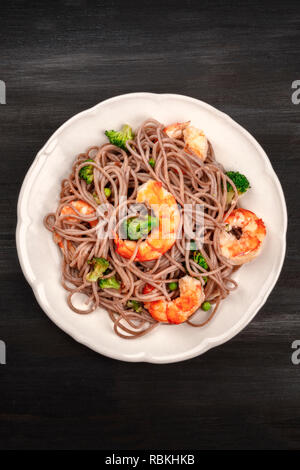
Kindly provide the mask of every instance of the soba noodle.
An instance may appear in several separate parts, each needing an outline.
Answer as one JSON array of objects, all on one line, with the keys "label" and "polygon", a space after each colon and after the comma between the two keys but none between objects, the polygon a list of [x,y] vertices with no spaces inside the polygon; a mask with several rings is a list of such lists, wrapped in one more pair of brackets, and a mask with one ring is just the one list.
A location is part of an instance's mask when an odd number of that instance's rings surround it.
[{"label": "soba noodle", "polygon": [[[219,233],[224,226],[223,220],[226,209],[227,183],[228,179],[222,167],[215,159],[211,144],[205,162],[201,161],[196,155],[184,151],[184,141],[170,138],[163,132],[164,125],[152,119],[141,124],[133,141],[127,141],[127,151],[108,143],[98,147],[91,147],[76,158],[70,176],[62,181],[59,205],[55,213],[48,214],[44,220],[46,227],[60,237],[63,256],[61,278],[62,285],[68,292],[67,302],[70,308],[78,314],[87,314],[100,307],[107,310],[114,325],[114,330],[119,336],[130,339],[140,337],[159,325],[143,307],[138,313],[127,307],[128,300],[135,300],[142,303],[162,299],[173,300],[178,294],[178,290],[171,292],[167,287],[170,282],[177,281],[186,274],[201,280],[206,298],[213,306],[208,318],[200,323],[195,320],[194,314],[186,322],[193,327],[203,326],[214,316],[220,303],[237,285],[231,276],[235,268],[220,256]],[[114,240],[109,235],[111,231],[110,222],[115,217],[117,224],[121,222],[120,216],[122,204],[129,207],[136,202],[136,197],[139,186],[150,179],[162,182],[164,188],[175,197],[182,215],[186,204],[190,204],[190,214],[193,226],[196,231],[196,220],[193,208],[202,203],[204,210],[204,227],[202,231],[203,245],[196,248],[204,257],[208,265],[207,271],[193,260],[189,246],[190,241],[181,222],[176,242],[172,248],[155,261],[139,262],[121,257],[116,251]],[[71,221],[61,214],[62,208],[79,199],[86,202],[96,210],[100,204],[108,203],[103,190],[109,185],[111,189],[110,206],[98,217],[107,232],[101,239],[97,235],[97,227],[91,227],[92,215],[83,217],[77,210]],[[88,282],[85,277],[90,270],[88,261],[94,257],[104,257],[109,261],[111,269],[103,278],[115,275],[121,282],[121,289],[101,289],[96,282]],[[79,178],[79,171],[90,157],[94,161],[88,163],[93,166],[94,174],[93,183],[88,185],[85,180]],[[75,307],[73,299],[75,293],[85,294],[88,300],[86,309],[82,310]],[[143,294],[143,289],[147,283],[154,288],[149,294]],[[235,196],[230,211],[234,209],[238,195],[234,185]],[[149,163],[150,157],[156,161],[154,169]]]}]

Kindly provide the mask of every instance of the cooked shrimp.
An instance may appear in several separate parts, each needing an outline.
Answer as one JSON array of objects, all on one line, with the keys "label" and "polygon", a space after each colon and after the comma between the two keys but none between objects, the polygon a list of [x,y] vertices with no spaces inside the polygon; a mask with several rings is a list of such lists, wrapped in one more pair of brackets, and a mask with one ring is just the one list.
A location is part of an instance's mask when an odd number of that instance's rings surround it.
[{"label": "cooked shrimp", "polygon": [[200,130],[192,126],[188,126],[183,132],[185,144],[185,150],[189,152],[195,153],[200,159],[204,161],[206,159],[208,151],[208,141],[204,133]]},{"label": "cooked shrimp", "polygon": [[171,138],[177,138],[179,139],[183,137],[183,130],[187,128],[189,126],[190,122],[191,121],[186,121],[188,122],[178,123],[174,123],[164,128],[163,131]]},{"label": "cooked shrimp", "polygon": [[[95,214],[94,208],[87,203],[81,200],[75,200],[70,203],[70,205],[64,206],[61,211],[61,215],[68,215],[66,214],[74,215],[78,215],[74,209],[84,216]],[[63,241],[62,237],[54,231],[53,234],[53,238],[55,242],[61,249],[63,253],[65,253]],[[75,223],[79,221],[79,219],[68,217],[64,220]],[[97,226],[98,220],[93,220],[88,222],[91,227]],[[67,244],[69,251],[72,251],[74,248],[71,242],[68,239]]]},{"label": "cooked shrimp", "polygon": [[193,126],[188,122],[182,123],[175,123],[163,129],[168,136],[172,138],[183,138],[185,143],[185,147],[184,148],[187,152],[196,154],[200,159],[204,161],[206,159],[208,151],[208,141],[204,133],[200,130]]},{"label": "cooked shrimp", "polygon": [[138,188],[136,202],[139,203],[146,203],[152,210],[158,221],[157,227],[153,228],[147,238],[137,245],[136,241],[122,239],[115,233],[115,241],[117,247],[116,251],[123,257],[128,258],[132,257],[137,248],[137,251],[134,259],[140,261],[148,261],[157,259],[161,256],[173,246],[176,240],[176,235],[180,220],[180,215],[175,198],[166,190],[162,187],[162,183],[151,179]]},{"label": "cooked shrimp", "polygon": [[143,303],[144,305],[154,319],[160,322],[166,322],[175,324],[179,324],[186,321],[201,305],[203,303],[205,296],[200,281],[190,276],[185,276],[179,280],[179,284],[180,296],[172,301],[161,300]]},{"label": "cooked shrimp", "polygon": [[[80,200],[75,200],[70,203],[70,205],[64,206],[61,211],[61,215],[72,214],[79,215],[73,210],[76,209],[81,215],[85,216],[94,215],[96,216],[94,208],[84,201]],[[76,223],[80,220],[75,218],[69,217],[68,216],[65,220]],[[97,220],[93,220],[88,222],[91,227],[93,227],[97,225],[98,221]]]},{"label": "cooked shrimp", "polygon": [[266,234],[266,229],[263,220],[258,218],[254,213],[248,210],[239,208],[232,211],[229,216],[225,219],[226,227],[220,234],[220,245],[221,253],[231,264],[240,265],[250,261],[256,257],[259,253]]}]

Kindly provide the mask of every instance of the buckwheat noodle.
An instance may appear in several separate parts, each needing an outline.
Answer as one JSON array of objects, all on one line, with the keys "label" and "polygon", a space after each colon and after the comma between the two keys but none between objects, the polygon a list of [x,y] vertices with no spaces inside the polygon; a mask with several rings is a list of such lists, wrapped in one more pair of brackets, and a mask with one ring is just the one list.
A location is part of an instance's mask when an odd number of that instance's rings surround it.
[{"label": "buckwheat noodle", "polygon": [[[67,302],[70,308],[78,314],[87,314],[100,307],[107,310],[114,325],[114,330],[119,336],[129,339],[140,337],[159,325],[144,308],[138,313],[127,308],[127,300],[132,299],[142,303],[162,299],[171,300],[179,295],[179,291],[170,292],[167,287],[168,283],[177,281],[186,274],[202,280],[206,300],[214,305],[209,317],[200,323],[195,320],[195,313],[187,321],[188,325],[200,327],[208,323],[215,314],[220,303],[238,284],[230,277],[236,268],[221,257],[219,243],[219,232],[224,226],[224,216],[226,209],[226,182],[230,182],[236,193],[229,212],[234,209],[238,195],[234,184],[226,175],[221,165],[217,162],[211,144],[205,163],[195,155],[184,151],[184,141],[170,138],[163,131],[164,125],[152,119],[143,123],[136,133],[134,141],[127,141],[127,152],[111,144],[91,147],[75,159],[70,176],[62,181],[59,204],[55,213],[48,214],[44,220],[45,227],[61,238],[62,258],[61,283],[68,292]],[[149,179],[160,181],[163,185],[175,198],[183,216],[183,205],[189,204],[192,220],[196,227],[194,209],[197,204],[204,204],[204,228],[201,233],[204,243],[198,249],[205,258],[209,267],[207,271],[194,262],[187,247],[190,241],[184,232],[183,223],[179,229],[180,235],[171,249],[155,261],[139,262],[124,258],[116,253],[114,241],[109,237],[111,221],[114,215],[118,224],[123,198],[127,198],[128,207],[135,202],[138,188]],[[107,232],[104,239],[97,238],[97,227],[91,227],[89,222],[96,219],[93,215],[83,217],[77,210],[71,221],[61,214],[62,208],[77,199],[85,201],[96,210],[98,206],[97,202],[110,204],[102,215],[97,217]],[[104,277],[115,275],[121,282],[121,289],[101,289],[96,282],[88,282],[85,277],[90,270],[90,265],[86,262],[94,257],[105,257],[109,261],[112,271]],[[93,158],[94,180],[89,186],[78,174],[87,158]],[[76,308],[73,302],[73,296],[77,293],[85,294],[87,298],[87,308],[83,310]],[[104,194],[104,189],[108,184],[111,189],[111,196],[108,201]],[[145,283],[155,288],[149,294],[143,294]],[[149,157],[156,161],[153,169],[149,163]],[[100,201],[95,201],[95,192]],[[207,279],[206,285],[203,280],[204,275]]]}]

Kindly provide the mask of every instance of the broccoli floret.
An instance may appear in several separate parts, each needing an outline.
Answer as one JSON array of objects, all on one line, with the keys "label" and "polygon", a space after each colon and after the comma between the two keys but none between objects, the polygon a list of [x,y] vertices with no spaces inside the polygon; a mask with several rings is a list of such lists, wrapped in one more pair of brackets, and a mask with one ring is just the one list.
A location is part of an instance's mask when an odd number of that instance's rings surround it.
[{"label": "broccoli floret", "polygon": [[129,125],[124,125],[121,130],[122,131],[116,131],[112,130],[108,131],[105,131],[105,134],[108,138],[111,144],[115,145],[125,150],[127,150],[126,143],[128,140],[133,140],[134,136],[132,129]]},{"label": "broccoli floret", "polygon": [[121,286],[119,281],[114,277],[116,276],[111,276],[113,277],[103,279],[99,279],[98,283],[99,287],[103,289],[108,288],[119,289],[120,287]]},{"label": "broccoli floret", "polygon": [[[195,251],[193,254],[193,259],[195,263],[196,263],[204,269],[207,270],[209,269],[208,265],[205,259],[202,254],[198,251]],[[207,276],[203,276],[203,279],[206,284],[207,281]]]},{"label": "broccoli floret", "polygon": [[[229,170],[226,174],[233,182],[235,185],[239,195],[243,194],[250,188],[250,184],[246,176],[238,172],[230,171]],[[234,196],[234,191],[232,186],[228,181],[227,184],[227,204],[230,204]]]},{"label": "broccoli floret", "polygon": [[151,230],[159,225],[159,218],[150,216],[146,216],[144,217],[136,217],[127,219],[124,224],[124,229],[127,237],[131,240],[137,240],[142,238],[146,238]]},{"label": "broccoli floret", "polygon": [[[80,178],[85,180],[88,184],[90,184],[92,183],[94,178],[93,173],[93,166],[91,165],[87,165],[83,167],[82,167],[79,172],[79,176]],[[95,160],[89,159],[86,160],[86,162],[92,162]]]},{"label": "broccoli floret", "polygon": [[206,270],[208,269],[208,265],[205,259],[202,254],[198,251],[195,251],[193,254],[193,260],[200,266],[204,269]]},{"label": "broccoli floret", "polygon": [[135,300],[128,300],[127,303],[127,307],[132,309],[136,312],[139,313],[141,311],[142,307],[141,303]]},{"label": "broccoli floret", "polygon": [[86,277],[86,281],[94,282],[101,278],[104,273],[109,267],[109,263],[105,258],[101,258],[93,257],[93,259],[88,261],[88,264],[93,264],[93,271],[89,272]]}]

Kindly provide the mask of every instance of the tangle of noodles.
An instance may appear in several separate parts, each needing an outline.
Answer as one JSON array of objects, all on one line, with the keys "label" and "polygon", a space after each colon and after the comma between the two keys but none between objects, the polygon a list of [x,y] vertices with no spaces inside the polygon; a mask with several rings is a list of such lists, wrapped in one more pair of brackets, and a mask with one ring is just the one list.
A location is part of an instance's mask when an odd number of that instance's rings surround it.
[{"label": "tangle of noodles", "polygon": [[[158,324],[143,307],[139,314],[125,306],[130,298],[142,303],[162,299],[172,300],[179,292],[170,292],[167,288],[168,283],[177,281],[186,274],[201,280],[204,287],[205,299],[214,305],[207,320],[197,323],[193,318],[195,313],[186,322],[193,327],[203,326],[213,317],[220,303],[238,284],[230,277],[236,268],[220,257],[219,236],[220,229],[224,228],[224,215],[226,210],[227,180],[232,184],[235,194],[234,200],[227,214],[235,208],[238,196],[236,188],[226,175],[222,167],[215,159],[211,144],[205,162],[194,154],[185,152],[183,140],[169,138],[163,131],[164,126],[151,118],[143,123],[136,133],[133,141],[127,141],[127,152],[109,143],[98,147],[91,147],[76,158],[71,173],[68,178],[62,181],[59,205],[55,213],[48,214],[44,220],[46,227],[60,236],[62,241],[63,253],[61,282],[64,288],[69,292],[67,300],[69,306],[75,313],[84,314],[92,312],[98,307],[104,307],[108,312],[114,324],[115,331],[119,336],[130,339],[140,337],[155,328]],[[61,213],[62,208],[79,199],[86,202],[96,210],[99,203],[108,203],[104,193],[104,188],[109,185],[111,189],[110,203],[112,207],[102,214],[101,222],[108,227],[113,214],[119,222],[120,199],[126,197],[128,206],[135,203],[138,187],[150,179],[162,182],[164,188],[174,196],[182,213],[184,204],[190,204],[193,209],[196,204],[204,204],[204,218],[203,245],[198,249],[204,257],[209,267],[207,272],[193,260],[187,247],[189,242],[185,235],[182,222],[180,227],[181,235],[171,249],[155,261],[139,262],[121,257],[116,251],[114,240],[107,235],[104,239],[97,238],[97,227],[91,227],[89,223],[93,216],[73,215],[71,223]],[[101,289],[96,282],[88,282],[85,277],[91,268],[87,261],[94,257],[103,257],[109,260],[112,271],[103,278],[115,275],[121,282],[121,289]],[[88,158],[93,158],[94,181],[89,185],[77,175]],[[76,292],[87,295],[87,309],[79,310],[73,304],[73,296]],[[143,294],[145,283],[155,288],[148,294]],[[149,157],[156,161],[154,169],[149,163]],[[194,215],[192,210],[191,218],[194,222]],[[95,193],[100,200],[95,201]],[[205,275],[207,282],[202,281]]]}]

